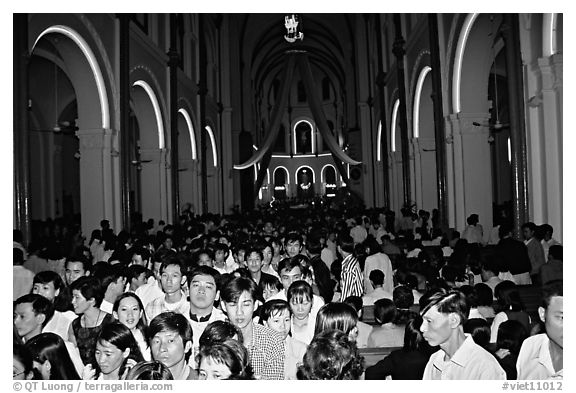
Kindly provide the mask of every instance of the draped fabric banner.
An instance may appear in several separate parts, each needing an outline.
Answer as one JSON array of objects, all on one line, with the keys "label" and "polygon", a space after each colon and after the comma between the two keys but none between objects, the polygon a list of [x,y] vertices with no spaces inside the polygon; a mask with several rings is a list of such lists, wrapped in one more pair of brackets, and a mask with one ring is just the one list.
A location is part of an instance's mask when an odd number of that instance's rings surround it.
[{"label": "draped fabric banner", "polygon": [[[269,166],[271,159],[272,153],[272,149],[270,149],[265,153],[260,165],[260,170],[259,168],[257,179],[255,179],[254,191],[254,195],[258,195],[258,193],[260,189],[261,188]],[[271,178],[270,181],[272,181]]]},{"label": "draped fabric banner", "polygon": [[[289,95],[290,88],[293,75],[295,58],[291,52],[288,56],[288,63],[284,71],[279,94],[272,113],[271,122],[266,133],[266,137],[262,146],[248,161],[239,165],[234,165],[234,169],[242,170],[251,167],[263,158],[266,153],[272,149],[277,137],[282,117]],[[261,166],[261,170],[266,171],[267,167]]]},{"label": "draped fabric banner", "polygon": [[309,100],[309,106],[312,112],[315,122],[318,127],[325,142],[332,153],[332,154],[338,158],[334,158],[335,162],[342,161],[351,165],[358,165],[362,163],[352,159],[341,149],[336,139],[333,135],[328,126],[328,124],[315,88],[315,84],[308,59],[307,53],[298,53],[299,60],[298,62],[301,76],[305,86],[307,96]]},{"label": "draped fabric banner", "polygon": [[349,180],[347,174],[347,173],[341,161],[336,157],[334,153],[332,153],[332,157],[339,172],[342,178],[343,182],[347,185],[349,184]]},{"label": "draped fabric banner", "polygon": [[[303,80],[311,111],[323,138],[332,154],[343,179],[347,178],[340,161],[352,165],[358,165],[362,162],[351,159],[340,147],[336,139],[332,134],[328,126],[326,118],[316,91],[313,77],[306,52],[288,52],[288,62],[284,71],[280,92],[273,110],[271,118],[271,122],[268,128],[265,141],[261,147],[250,159],[243,163],[238,165],[234,165],[234,169],[242,170],[250,167],[261,160],[268,152],[271,155],[273,145],[277,137],[281,120],[288,98],[295,66],[295,62],[297,59],[302,80]],[[267,163],[262,162],[257,179],[259,184],[261,185],[269,163],[269,158]]]}]

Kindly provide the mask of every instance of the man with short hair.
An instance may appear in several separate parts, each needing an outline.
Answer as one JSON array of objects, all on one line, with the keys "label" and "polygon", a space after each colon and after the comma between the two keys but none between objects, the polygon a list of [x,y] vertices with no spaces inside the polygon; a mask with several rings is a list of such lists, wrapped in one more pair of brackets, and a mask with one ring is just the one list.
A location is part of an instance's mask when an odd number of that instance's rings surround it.
[{"label": "man with short hair", "polygon": [[525,339],[519,353],[516,365],[519,380],[535,379],[539,380],[550,379],[563,379],[563,281],[558,280],[547,283],[542,289],[543,295],[543,306],[539,307],[538,312],[541,319],[545,326],[545,333],[538,334]]},{"label": "man with short hair", "polygon": [[41,333],[43,328],[53,316],[54,312],[54,307],[50,301],[41,295],[35,294],[27,294],[18,298],[14,303],[14,326],[18,335],[21,337],[24,342]]},{"label": "man with short hair", "polygon": [[70,325],[77,316],[73,311],[65,308],[71,305],[67,302],[63,302],[58,298],[61,292],[67,290],[61,277],[58,273],[51,271],[44,271],[35,275],[33,285],[32,293],[41,295],[50,301],[54,306],[54,315],[45,325],[42,331],[55,333],[62,337],[62,339],[67,340]]},{"label": "man with short hair", "polygon": [[13,300],[15,300],[31,291],[33,283],[34,273],[23,266],[24,258],[22,250],[17,248],[13,248]]},{"label": "man with short hair", "polygon": [[[17,299],[14,304],[14,326],[19,337],[25,342],[42,333],[50,332],[48,325],[53,319],[55,311],[54,306],[50,300],[42,295],[34,293],[25,295]],[[74,365],[76,371],[81,374],[84,366],[77,347],[64,337],[62,337],[67,350]],[[56,273],[47,271],[42,273]]]},{"label": "man with short hair", "polygon": [[140,287],[146,284],[148,277],[151,273],[146,267],[138,264],[132,264],[127,268],[126,275],[127,275],[128,291],[133,293]]},{"label": "man with short hair", "polygon": [[359,216],[354,218],[354,222],[355,226],[354,227],[350,229],[349,234],[353,240],[354,244],[354,245],[362,243],[367,238],[368,234],[368,233],[364,225],[363,218]]},{"label": "man with short hair", "polygon": [[163,312],[158,315],[150,322],[149,329],[149,342],[151,353],[153,359],[162,363],[170,370],[174,380],[198,380],[197,372],[188,364],[188,360],[193,353],[192,348],[193,332],[185,316],[174,312]]},{"label": "man with short hair", "polygon": [[104,298],[99,308],[112,315],[114,303],[119,296],[124,293],[126,286],[126,273],[122,265],[118,264],[105,266],[106,267],[95,272],[94,276],[100,280],[104,294]]},{"label": "man with short hair", "polygon": [[152,255],[152,265],[151,269],[153,273],[152,277],[148,277],[147,282],[135,290],[135,294],[141,299],[142,303],[145,307],[151,302],[157,298],[162,296],[165,294],[162,290],[160,269],[166,254],[167,253],[159,252]]},{"label": "man with short hair", "polygon": [[[260,283],[262,277],[271,275],[262,271],[263,261],[263,254],[261,250],[254,247],[250,247],[246,252],[246,261],[248,270],[252,279],[256,284]],[[268,277],[269,280],[273,277]]]},{"label": "man with short hair", "polygon": [[[283,288],[283,290],[271,296],[267,301],[278,299],[287,301],[287,291],[291,284],[296,281],[303,280],[303,269],[299,262],[299,258],[283,258],[278,265],[278,270],[280,274],[280,278]],[[325,303],[323,298],[313,293],[312,307],[310,313],[310,319],[315,320],[317,314],[320,309]]]},{"label": "man with short hair", "polygon": [[207,325],[215,321],[223,321],[227,319],[222,311],[214,307],[214,301],[219,297],[220,293],[217,286],[217,281],[219,274],[216,270],[208,266],[199,266],[190,272],[187,276],[189,287],[189,305],[190,311],[187,316],[193,332],[193,344],[194,352],[197,353],[199,346],[199,340]]},{"label": "man with short hair", "polygon": [[79,278],[85,276],[89,276],[91,271],[91,265],[89,260],[79,255],[72,259],[67,260],[65,264],[65,280],[67,285],[69,286],[75,281]]},{"label": "man with short hair", "polygon": [[197,264],[200,266],[206,266],[213,267],[214,265],[214,255],[212,251],[208,249],[203,249],[198,252],[197,257]]},{"label": "man with short hair", "polygon": [[[494,257],[490,255],[486,255],[482,260],[481,269],[481,275],[482,281],[492,289],[492,293],[494,294],[495,288],[499,283],[503,281],[499,276],[500,271],[499,270],[498,265],[494,259]],[[495,295],[493,300],[496,300]]]},{"label": "man with short hair", "polygon": [[551,281],[563,279],[563,245],[552,245],[549,251],[548,262],[540,267],[540,278],[543,285],[544,285]]},{"label": "man with short hair", "polygon": [[302,250],[303,240],[301,235],[295,232],[291,232],[286,236],[285,243],[285,249],[287,256],[291,258],[299,254]]},{"label": "man with short hair", "polygon": [[368,293],[362,297],[363,305],[366,306],[374,305],[376,301],[383,298],[391,299],[393,298],[393,294],[383,289],[383,285],[385,277],[384,273],[380,269],[376,269],[371,271],[369,277],[371,284],[374,289],[372,292]]},{"label": "man with short hair", "polygon": [[548,261],[549,250],[551,246],[557,245],[561,245],[560,242],[553,238],[553,227],[548,224],[541,224],[538,229],[541,233],[541,242],[545,255],[545,260]]},{"label": "man with short hair", "polygon": [[180,286],[185,283],[186,278],[183,273],[183,268],[179,260],[172,258],[162,263],[160,270],[160,280],[164,294],[151,302],[145,307],[146,315],[150,321],[159,314],[164,312],[171,311],[181,314],[186,317],[190,310],[190,305],[186,297]]},{"label": "man with short hair", "polygon": [[222,289],[221,294],[226,312],[231,323],[241,330],[243,338],[243,344],[247,348],[254,373],[258,379],[284,380],[284,368],[285,350],[283,336],[269,328],[253,322],[253,315],[256,308],[256,303],[258,289],[253,280],[241,277],[236,277],[226,283]]},{"label": "man with short hair", "polygon": [[508,223],[501,223],[499,230],[499,234],[500,240],[495,248],[495,253],[503,263],[502,270],[505,271],[509,271],[512,275],[515,283],[519,285],[528,285],[532,283],[530,275],[531,268],[531,264],[527,249],[525,244],[517,240],[512,237],[512,225]]},{"label": "man with short hair", "polygon": [[150,253],[146,248],[141,247],[137,247],[133,249],[132,254],[131,262],[129,266],[136,265],[140,265],[148,268],[149,266],[151,254]]},{"label": "man with short hair", "polygon": [[345,299],[349,296],[363,296],[363,277],[358,260],[353,254],[354,250],[354,241],[350,235],[343,234],[338,240],[338,251],[343,257],[342,263],[341,280],[341,299]]},{"label": "man with short hair", "polygon": [[363,245],[367,255],[365,261],[363,274],[364,276],[364,292],[367,293],[371,292],[375,289],[371,284],[369,278],[370,273],[374,270],[377,269],[381,270],[384,274],[385,281],[382,288],[387,292],[392,292],[394,288],[393,275],[393,269],[391,261],[389,257],[381,251],[381,247],[372,236],[364,241]]},{"label": "man with short hair", "polygon": [[536,231],[537,227],[533,222],[528,222],[522,225],[522,232],[524,239],[524,244],[526,245],[531,265],[531,269],[530,274],[533,282],[535,283],[539,282],[539,273],[540,267],[546,263],[545,255],[544,250],[540,242],[534,235]]},{"label": "man with short hair", "polygon": [[423,320],[420,330],[423,334],[424,339],[432,346],[440,346],[440,350],[431,355],[424,371],[423,380],[467,380],[506,379],[506,374],[493,355],[475,343],[471,335],[464,333],[463,326],[468,317],[469,311],[465,295],[458,291],[449,291],[441,290],[431,296],[421,312]]}]

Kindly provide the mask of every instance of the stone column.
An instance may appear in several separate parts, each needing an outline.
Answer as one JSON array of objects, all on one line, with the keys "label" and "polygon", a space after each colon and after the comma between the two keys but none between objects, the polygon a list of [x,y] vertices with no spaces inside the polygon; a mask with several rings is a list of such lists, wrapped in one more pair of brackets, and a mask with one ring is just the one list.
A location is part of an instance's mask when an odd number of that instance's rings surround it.
[{"label": "stone column", "polygon": [[399,108],[402,161],[403,182],[404,200],[404,204],[408,205],[412,203],[411,189],[410,168],[409,151],[408,130],[405,81],[404,63],[405,49],[404,50],[405,41],[402,36],[401,21],[401,14],[394,14],[395,36],[395,40],[393,46],[393,52],[396,57],[397,77],[400,104]]},{"label": "stone column", "polygon": [[540,58],[538,62],[542,83],[542,116],[545,132],[544,136],[545,188],[543,204],[547,206],[547,214],[541,221],[551,224],[554,229],[554,238],[560,241],[562,237],[563,211],[563,168],[562,164],[563,158],[562,110],[563,102],[562,98],[563,88],[563,54],[556,54],[548,58]]},{"label": "stone column", "polygon": [[82,232],[89,235],[93,229],[99,228],[99,224],[102,219],[106,219],[113,223],[115,215],[113,208],[113,181],[111,159],[111,144],[114,131],[110,129],[85,129],[75,132],[79,139],[80,159],[80,191],[82,226]]},{"label": "stone column", "polygon": [[453,151],[453,168],[454,200],[451,204],[455,205],[455,217],[453,227],[460,232],[466,227],[466,219],[472,212],[480,215],[480,223],[486,231],[492,228],[493,224],[492,215],[492,176],[489,145],[488,140],[489,133],[487,128],[481,128],[473,126],[473,122],[484,124],[488,122],[489,115],[484,113],[459,113],[451,118],[452,125]]},{"label": "stone column", "polygon": [[13,76],[14,80],[13,87],[13,128],[14,154],[13,161],[14,165],[13,218],[13,227],[22,230],[25,245],[31,240],[30,219],[30,207],[31,203],[30,196],[29,162],[29,146],[28,105],[28,65],[29,61],[28,42],[28,14],[24,13],[19,14],[15,13],[13,17]]},{"label": "stone column", "polygon": [[528,207],[528,193],[526,134],[524,110],[523,70],[520,46],[518,14],[504,14],[504,19],[502,32],[505,43],[509,109],[510,115],[510,137],[512,154],[511,165],[512,163],[513,196],[512,200],[513,208],[514,232],[516,236],[520,238],[521,225],[529,219]]}]

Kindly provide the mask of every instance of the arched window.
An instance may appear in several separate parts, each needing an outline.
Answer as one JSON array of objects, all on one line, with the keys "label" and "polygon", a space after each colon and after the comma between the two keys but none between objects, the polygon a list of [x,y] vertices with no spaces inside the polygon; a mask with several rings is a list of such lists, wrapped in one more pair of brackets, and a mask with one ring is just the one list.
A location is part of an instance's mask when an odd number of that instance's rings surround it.
[{"label": "arched window", "polygon": [[295,147],[294,152],[301,154],[313,153],[313,131],[312,124],[306,120],[302,120],[297,123],[294,128],[295,134],[294,133],[295,141]]},{"label": "arched window", "polygon": [[287,186],[289,183],[289,175],[288,170],[284,167],[280,166],[275,168],[273,172],[274,190],[274,199],[285,199],[287,195]]}]

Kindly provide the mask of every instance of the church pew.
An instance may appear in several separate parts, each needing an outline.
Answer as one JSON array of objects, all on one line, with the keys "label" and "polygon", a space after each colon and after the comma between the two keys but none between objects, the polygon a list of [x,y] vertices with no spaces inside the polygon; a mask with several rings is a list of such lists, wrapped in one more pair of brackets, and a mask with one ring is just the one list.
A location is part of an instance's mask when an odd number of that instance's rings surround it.
[{"label": "church pew", "polygon": [[[377,324],[374,317],[374,305],[366,305],[368,306],[363,306],[362,311],[362,316],[361,321],[371,325],[375,325]],[[420,310],[419,305],[413,305],[410,309],[410,310],[416,312],[414,313],[419,313]]]},{"label": "church pew", "polygon": [[375,364],[379,361],[383,359],[387,356],[393,351],[396,350],[401,349],[401,347],[385,347],[381,348],[363,348],[359,349],[359,353],[364,357],[365,361],[365,367],[369,367]]}]

